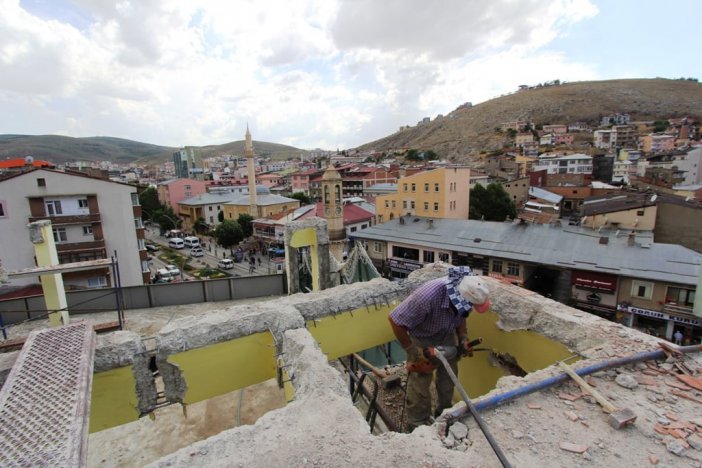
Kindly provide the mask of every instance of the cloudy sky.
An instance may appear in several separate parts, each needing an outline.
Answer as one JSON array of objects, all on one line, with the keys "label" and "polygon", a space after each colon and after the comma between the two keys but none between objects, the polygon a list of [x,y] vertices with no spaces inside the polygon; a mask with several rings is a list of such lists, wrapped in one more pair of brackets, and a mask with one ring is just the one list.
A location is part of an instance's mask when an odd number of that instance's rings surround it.
[{"label": "cloudy sky", "polygon": [[573,81],[620,78],[701,77],[699,0],[680,0],[670,3],[641,0],[201,0],[0,0],[0,134],[58,134],[77,137],[110,136],[169,146],[219,144],[242,139],[248,122],[255,139],[307,148],[349,148],[380,138],[424,117],[448,113],[465,101],[478,103],[514,90],[520,85],[552,80]]}]

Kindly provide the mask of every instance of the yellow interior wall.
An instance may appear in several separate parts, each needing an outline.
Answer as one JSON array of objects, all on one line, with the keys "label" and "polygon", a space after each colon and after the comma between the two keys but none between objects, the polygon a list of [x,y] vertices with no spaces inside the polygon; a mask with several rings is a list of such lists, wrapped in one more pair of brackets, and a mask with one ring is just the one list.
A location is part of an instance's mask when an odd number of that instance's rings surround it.
[{"label": "yellow interior wall", "polygon": [[136,384],[131,366],[127,366],[100,373],[93,374],[90,415],[90,433],[96,432],[137,420],[139,416],[137,408]]}]

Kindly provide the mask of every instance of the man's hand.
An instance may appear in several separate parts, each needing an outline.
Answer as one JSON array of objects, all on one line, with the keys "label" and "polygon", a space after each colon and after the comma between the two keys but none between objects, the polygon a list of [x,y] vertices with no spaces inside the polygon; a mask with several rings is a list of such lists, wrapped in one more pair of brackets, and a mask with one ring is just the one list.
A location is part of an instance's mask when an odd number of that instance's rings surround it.
[{"label": "man's hand", "polygon": [[414,362],[418,361],[420,352],[420,350],[417,346],[413,345],[411,345],[404,349],[407,355],[407,362]]},{"label": "man's hand", "polygon": [[483,338],[478,338],[474,340],[470,341],[467,336],[461,336],[459,344],[459,355],[471,357],[473,356],[473,347],[481,343]]}]

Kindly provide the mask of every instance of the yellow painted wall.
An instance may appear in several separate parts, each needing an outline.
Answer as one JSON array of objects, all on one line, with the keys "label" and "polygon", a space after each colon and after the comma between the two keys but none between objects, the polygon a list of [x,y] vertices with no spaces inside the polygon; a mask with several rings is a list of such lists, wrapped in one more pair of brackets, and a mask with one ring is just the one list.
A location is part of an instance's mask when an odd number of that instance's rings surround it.
[{"label": "yellow painted wall", "polygon": [[[265,206],[258,206],[258,213],[256,217],[267,217],[292,209],[298,208],[300,205],[299,201],[295,200],[291,200],[283,203],[267,205]],[[240,214],[249,214],[249,205],[240,205],[226,204],[222,206],[225,220],[237,220]]]},{"label": "yellow painted wall", "polygon": [[[596,229],[602,226],[611,227],[613,223],[618,223],[618,226],[622,229],[647,230],[652,230],[655,228],[657,209],[657,205],[640,208],[632,209],[592,216],[587,216],[582,225],[594,229]],[[643,209],[644,215],[636,214]]]},{"label": "yellow painted wall", "polygon": [[140,417],[137,407],[136,384],[131,366],[127,366],[100,373],[93,374],[90,414],[90,433],[96,432],[113,427],[135,421]]}]

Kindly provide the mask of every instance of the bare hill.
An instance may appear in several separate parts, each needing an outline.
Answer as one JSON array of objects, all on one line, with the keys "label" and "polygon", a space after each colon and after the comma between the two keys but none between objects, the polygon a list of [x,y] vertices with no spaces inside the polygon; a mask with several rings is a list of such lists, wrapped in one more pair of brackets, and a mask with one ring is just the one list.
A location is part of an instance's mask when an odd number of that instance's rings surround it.
[{"label": "bare hill", "polygon": [[[62,164],[73,161],[109,161],[122,164],[136,162],[147,163],[159,163],[168,160],[177,148],[154,145],[125,139],[109,137],[99,137],[77,138],[54,135],[7,135],[0,135],[0,159],[13,158],[22,158],[26,156],[32,156],[37,159],[50,161],[56,164]],[[255,153],[260,156],[269,156],[275,159],[284,159],[298,156],[306,151],[280,144],[254,141]],[[223,154],[244,155],[244,141],[237,141],[219,145],[211,145],[197,148],[204,158]]]},{"label": "bare hill", "polygon": [[481,151],[499,149],[505,142],[505,136],[496,132],[495,128],[506,122],[518,120],[528,120],[537,124],[551,124],[575,122],[586,122],[596,127],[601,115],[613,113],[629,113],[633,120],[649,120],[688,116],[699,118],[702,114],[702,84],[693,81],[661,79],[629,79],[619,80],[569,83],[526,90],[498,98],[470,107],[458,108],[446,116],[422,125],[418,125],[364,145],[359,148],[383,151],[399,148],[431,149],[444,156],[464,163]]}]

